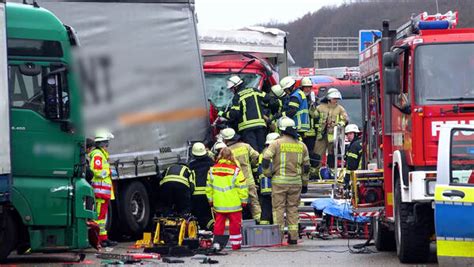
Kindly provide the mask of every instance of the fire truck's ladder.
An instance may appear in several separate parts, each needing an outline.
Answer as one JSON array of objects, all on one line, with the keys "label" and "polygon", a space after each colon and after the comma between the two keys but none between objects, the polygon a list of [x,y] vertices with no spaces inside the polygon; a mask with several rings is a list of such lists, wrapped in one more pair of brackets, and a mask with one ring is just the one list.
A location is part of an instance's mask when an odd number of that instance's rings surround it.
[{"label": "fire truck's ladder", "polygon": [[334,173],[334,178],[332,186],[332,190],[331,197],[335,198],[338,187],[338,180],[340,180],[340,176],[345,176],[345,162],[344,158],[345,152],[345,134],[343,126],[335,126],[333,130],[334,132]]}]

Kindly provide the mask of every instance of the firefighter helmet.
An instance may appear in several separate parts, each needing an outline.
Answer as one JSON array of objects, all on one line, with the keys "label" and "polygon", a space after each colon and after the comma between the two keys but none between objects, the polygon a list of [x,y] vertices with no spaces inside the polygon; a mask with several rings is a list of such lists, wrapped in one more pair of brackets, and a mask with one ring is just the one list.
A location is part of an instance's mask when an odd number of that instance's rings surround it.
[{"label": "firefighter helmet", "polygon": [[286,90],[290,88],[295,84],[295,80],[290,76],[286,76],[288,77],[284,77],[280,82],[280,85],[283,90]]},{"label": "firefighter helmet", "polygon": [[348,133],[360,133],[358,126],[355,124],[350,124],[345,127],[345,131],[346,135]]},{"label": "firefighter helmet", "polygon": [[308,77],[304,77],[301,81],[301,87],[312,87],[312,82],[310,78]]},{"label": "firefighter helmet", "polygon": [[227,88],[230,89],[239,85],[243,83],[243,80],[237,75],[232,75],[227,81]]},{"label": "firefighter helmet", "polygon": [[278,83],[277,85],[273,85],[271,88],[271,90],[275,96],[280,97],[282,97],[286,95],[285,91],[282,88]]},{"label": "firefighter helmet", "polygon": [[203,156],[207,154],[206,148],[204,144],[200,142],[196,142],[192,147],[192,155],[196,156],[198,157]]},{"label": "firefighter helmet", "polygon": [[269,145],[270,144],[277,139],[280,135],[277,133],[274,132],[272,133],[267,134],[266,139],[266,140],[265,144]]},{"label": "firefighter helmet", "polygon": [[234,138],[236,134],[235,130],[232,128],[227,128],[223,129],[220,133],[223,139],[226,140],[230,140]]},{"label": "firefighter helmet", "polygon": [[295,123],[293,119],[286,117],[281,117],[278,122],[278,126],[281,131],[285,131],[287,127],[291,127],[293,128],[295,127]]},{"label": "firefighter helmet", "polygon": [[220,141],[221,142],[216,142],[214,146],[214,150],[218,151],[219,150],[225,147],[227,147],[227,146],[224,142]]},{"label": "firefighter helmet", "polygon": [[342,96],[339,90],[335,88],[331,88],[328,90],[327,97],[329,99],[342,99]]},{"label": "firefighter helmet", "polygon": [[94,142],[100,142],[109,141],[113,139],[114,139],[114,135],[109,131],[105,129],[100,129],[98,130],[97,130],[95,135]]}]

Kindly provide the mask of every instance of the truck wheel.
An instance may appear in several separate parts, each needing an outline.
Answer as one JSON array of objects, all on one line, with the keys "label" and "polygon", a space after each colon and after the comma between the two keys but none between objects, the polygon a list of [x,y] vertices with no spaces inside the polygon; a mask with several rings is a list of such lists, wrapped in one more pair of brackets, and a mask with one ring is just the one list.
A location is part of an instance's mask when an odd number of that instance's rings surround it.
[{"label": "truck wheel", "polygon": [[11,251],[13,251],[16,246],[17,242],[17,229],[14,220],[9,212],[4,212],[0,217],[0,241],[1,239],[0,246],[0,262],[3,262],[7,258]]},{"label": "truck wheel", "polygon": [[430,247],[429,227],[415,221],[414,210],[413,204],[409,203],[402,203],[401,197],[400,178],[396,172],[395,179],[395,189],[394,187],[395,195],[395,234],[397,253],[399,260],[403,263],[422,263],[427,262],[430,252],[429,245]]},{"label": "truck wheel", "polygon": [[394,251],[396,248],[395,238],[395,234],[394,232],[389,230],[386,226],[382,224],[379,218],[373,217],[372,220],[373,237],[376,249],[379,251]]},{"label": "truck wheel", "polygon": [[124,186],[124,190],[121,192],[120,205],[119,210],[120,208],[121,229],[125,232],[134,235],[139,235],[143,232],[147,225],[149,221],[150,211],[150,206],[149,199],[145,186],[140,182],[133,182],[128,185]]}]

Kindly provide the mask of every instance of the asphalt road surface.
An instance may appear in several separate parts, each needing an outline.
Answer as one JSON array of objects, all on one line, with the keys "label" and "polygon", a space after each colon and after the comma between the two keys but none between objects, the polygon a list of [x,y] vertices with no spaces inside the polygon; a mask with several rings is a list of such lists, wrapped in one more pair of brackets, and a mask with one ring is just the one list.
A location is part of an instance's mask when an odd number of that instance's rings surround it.
[{"label": "asphalt road surface", "polygon": [[[325,240],[317,239],[311,240],[304,237],[297,246],[288,246],[269,248],[244,248],[240,251],[235,252],[225,249],[228,254],[223,256],[208,256],[213,260],[217,260],[218,264],[213,264],[213,266],[352,266],[399,266],[400,264],[395,252],[377,252],[373,246],[368,247],[365,253],[350,253],[348,246],[348,241],[344,239]],[[26,256],[21,256],[11,255],[8,260],[7,264],[25,266],[62,266],[66,265],[73,266],[86,266],[111,264],[111,262],[97,258],[96,251],[92,250],[85,251],[85,259],[81,262],[73,262],[79,259],[78,255],[73,253],[51,254],[34,254]],[[165,263],[161,260],[145,260],[135,264],[140,265],[185,266],[201,266],[209,264],[202,264],[202,256],[198,255],[193,258],[192,257],[182,258],[171,258],[172,260],[176,259],[185,261],[182,263]],[[103,251],[111,253],[141,252],[141,250],[131,249],[132,243],[121,243],[110,251]],[[357,244],[363,243],[365,240],[350,240],[350,246]],[[435,265],[435,263],[431,263],[427,265]]]}]

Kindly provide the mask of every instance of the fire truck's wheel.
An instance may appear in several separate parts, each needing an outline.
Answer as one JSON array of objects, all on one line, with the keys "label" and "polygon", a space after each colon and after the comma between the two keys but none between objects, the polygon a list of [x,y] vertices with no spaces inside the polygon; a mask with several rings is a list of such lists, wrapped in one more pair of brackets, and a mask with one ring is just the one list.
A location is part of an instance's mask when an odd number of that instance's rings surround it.
[{"label": "fire truck's wheel", "polygon": [[123,187],[122,188],[119,201],[120,216],[115,216],[115,218],[120,219],[121,230],[126,233],[130,234],[134,236],[140,236],[148,225],[150,213],[150,206],[148,194],[146,189],[144,185],[140,182],[133,182]]},{"label": "fire truck's wheel", "polygon": [[372,223],[373,235],[375,246],[378,251],[392,251],[396,250],[395,236],[394,232],[389,230],[386,226],[381,223],[380,219],[373,217],[372,219]]},{"label": "fire truck's wheel", "polygon": [[178,239],[178,245],[181,246],[184,240],[186,232],[186,222],[184,219],[181,223],[180,228]]},{"label": "fire truck's wheel", "polygon": [[430,250],[429,248],[430,244],[429,227],[415,221],[414,211],[412,203],[402,203],[401,198],[400,178],[397,172],[395,172],[395,184],[394,188],[395,194],[395,215],[395,234],[397,253],[399,260],[403,263],[422,263],[427,262],[430,254]]},{"label": "fire truck's wheel", "polygon": [[17,228],[11,215],[8,211],[0,215],[0,241],[1,239],[0,246],[0,262],[3,262],[15,247],[17,243]]}]

